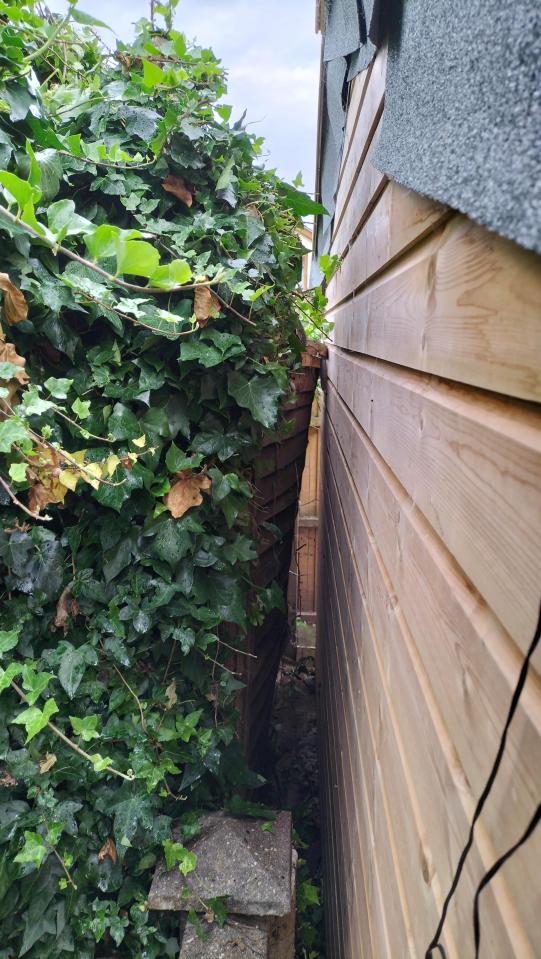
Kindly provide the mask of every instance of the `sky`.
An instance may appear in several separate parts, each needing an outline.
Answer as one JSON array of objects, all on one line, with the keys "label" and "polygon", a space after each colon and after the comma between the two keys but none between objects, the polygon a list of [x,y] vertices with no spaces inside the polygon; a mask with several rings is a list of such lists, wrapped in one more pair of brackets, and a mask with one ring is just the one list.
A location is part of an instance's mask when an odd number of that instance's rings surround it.
[{"label": "sky", "polygon": [[[232,119],[238,118],[246,108],[250,131],[265,137],[266,163],[276,169],[280,175],[290,182],[301,170],[306,190],[311,193],[314,188],[316,157],[317,102],[319,75],[320,37],[315,34],[315,0],[180,0],[175,17],[175,27],[204,46],[211,46],[229,73],[228,93],[224,101],[234,106]],[[128,40],[133,34],[133,23],[149,11],[149,0],[79,0],[81,9],[106,22],[122,40]],[[67,8],[66,0],[48,0],[50,10],[61,12]]]}]

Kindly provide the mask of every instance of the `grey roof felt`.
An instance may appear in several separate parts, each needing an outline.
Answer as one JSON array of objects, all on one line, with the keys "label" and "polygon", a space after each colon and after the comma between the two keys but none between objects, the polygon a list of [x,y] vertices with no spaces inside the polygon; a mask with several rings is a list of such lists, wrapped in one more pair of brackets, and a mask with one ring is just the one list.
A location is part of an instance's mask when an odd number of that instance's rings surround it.
[{"label": "grey roof felt", "polygon": [[374,163],[392,178],[421,193],[426,194],[464,212],[477,221],[525,246],[541,252],[541,0],[403,0],[402,15],[389,16],[391,33],[383,126]]}]

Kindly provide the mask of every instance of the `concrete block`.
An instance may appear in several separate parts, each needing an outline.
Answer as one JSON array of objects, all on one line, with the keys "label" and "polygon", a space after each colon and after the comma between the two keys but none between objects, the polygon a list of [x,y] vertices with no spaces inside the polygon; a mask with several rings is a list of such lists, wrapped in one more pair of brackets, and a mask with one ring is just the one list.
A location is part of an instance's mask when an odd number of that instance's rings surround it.
[{"label": "concrete block", "polygon": [[150,909],[184,911],[194,909],[199,912],[204,911],[204,901],[216,897],[225,897],[227,911],[244,916],[285,916],[290,913],[292,905],[291,866],[291,813],[280,811],[271,831],[262,831],[262,820],[237,819],[221,811],[201,817],[202,833],[186,846],[198,856],[198,864],[195,872],[184,878],[177,868],[168,872],[163,861],[156,869],[148,899]]},{"label": "concrete block", "polygon": [[259,921],[230,916],[222,929],[215,924],[202,923],[207,939],[201,939],[192,925],[187,923],[182,934],[179,959],[268,959],[268,945],[269,937],[266,920]]}]

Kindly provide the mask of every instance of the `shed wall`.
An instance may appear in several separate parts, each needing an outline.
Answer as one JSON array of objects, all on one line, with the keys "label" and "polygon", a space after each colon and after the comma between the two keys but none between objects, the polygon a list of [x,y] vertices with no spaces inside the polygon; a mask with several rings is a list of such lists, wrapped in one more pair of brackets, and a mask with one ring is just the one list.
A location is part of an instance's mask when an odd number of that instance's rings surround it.
[{"label": "shed wall", "polygon": [[[385,50],[375,61],[351,86],[332,252],[343,254],[342,266],[329,287],[329,311],[336,328],[326,367],[322,467],[318,626],[319,688],[329,959],[422,959],[434,932],[479,797],[496,754],[517,677],[537,620],[541,585],[541,259],[438,203],[387,180],[372,164],[384,101]],[[509,737],[502,767],[475,833],[475,842],[445,926],[443,941],[449,959],[473,957],[472,907],[475,889],[486,870],[522,834],[541,798],[541,681],[534,668],[530,673]],[[482,959],[535,959],[541,956],[541,832],[540,828],[481,894]]]}]

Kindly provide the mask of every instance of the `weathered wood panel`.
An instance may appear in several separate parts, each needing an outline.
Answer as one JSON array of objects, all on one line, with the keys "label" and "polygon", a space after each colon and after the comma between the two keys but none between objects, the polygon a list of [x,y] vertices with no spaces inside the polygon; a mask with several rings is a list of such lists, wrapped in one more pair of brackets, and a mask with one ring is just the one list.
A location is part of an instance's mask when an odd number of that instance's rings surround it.
[{"label": "weathered wood panel", "polygon": [[[385,51],[381,50],[372,66],[352,84],[331,251],[342,255],[341,267],[327,290],[335,343],[327,361],[322,477],[318,626],[318,654],[329,959],[423,959],[468,833],[471,817],[496,753],[517,677],[537,619],[541,589],[541,259],[455,213],[390,181],[373,166],[385,86]],[[442,936],[449,959],[473,955],[472,910],[474,892],[485,871],[522,833],[541,798],[541,655],[538,651],[512,726],[498,778],[476,829],[474,843]],[[540,832],[496,876],[482,895],[482,959],[537,959],[541,954]]]}]

